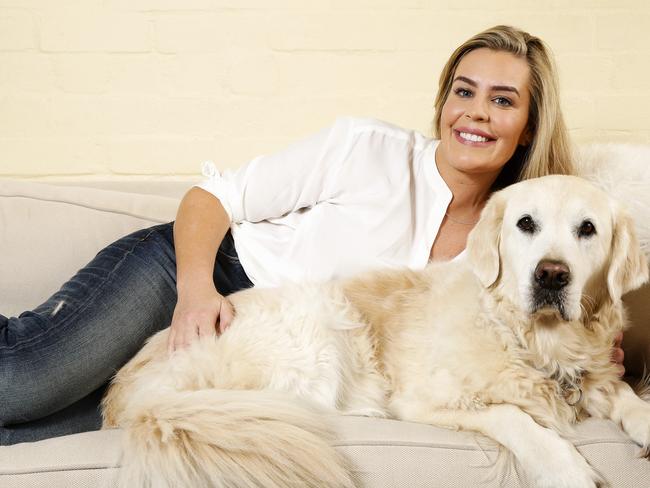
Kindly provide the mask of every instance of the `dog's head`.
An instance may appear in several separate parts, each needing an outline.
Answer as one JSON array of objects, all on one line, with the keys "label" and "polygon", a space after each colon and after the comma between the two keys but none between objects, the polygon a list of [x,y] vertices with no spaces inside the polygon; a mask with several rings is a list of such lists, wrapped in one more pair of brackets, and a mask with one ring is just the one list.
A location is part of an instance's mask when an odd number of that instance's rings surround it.
[{"label": "dog's head", "polygon": [[565,320],[578,320],[581,316],[581,303],[585,295],[592,295],[602,290],[603,295],[617,304],[622,294],[640,286],[648,279],[648,263],[640,249],[631,220],[622,210],[620,205],[599,189],[582,179],[569,176],[548,176],[517,183],[495,194],[487,204],[476,227],[469,236],[467,248],[469,260],[477,276],[485,287],[498,289],[500,293],[529,314],[551,314]]}]

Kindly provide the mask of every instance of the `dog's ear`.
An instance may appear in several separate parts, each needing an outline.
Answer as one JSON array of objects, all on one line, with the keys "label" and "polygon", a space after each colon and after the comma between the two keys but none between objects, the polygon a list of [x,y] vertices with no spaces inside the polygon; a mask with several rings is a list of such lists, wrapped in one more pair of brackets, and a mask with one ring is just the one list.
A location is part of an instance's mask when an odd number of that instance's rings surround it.
[{"label": "dog's ear", "polygon": [[505,200],[501,194],[501,191],[493,195],[487,203],[481,214],[479,221],[469,235],[467,245],[468,258],[476,275],[485,287],[489,287],[497,281],[500,270],[500,260],[499,247],[502,223],[505,206]]},{"label": "dog's ear", "polygon": [[607,284],[610,297],[615,303],[619,301],[622,295],[641,286],[647,281],[649,276],[648,261],[641,249],[637,238],[632,219],[621,208],[617,202],[615,206],[610,265],[607,276]]}]

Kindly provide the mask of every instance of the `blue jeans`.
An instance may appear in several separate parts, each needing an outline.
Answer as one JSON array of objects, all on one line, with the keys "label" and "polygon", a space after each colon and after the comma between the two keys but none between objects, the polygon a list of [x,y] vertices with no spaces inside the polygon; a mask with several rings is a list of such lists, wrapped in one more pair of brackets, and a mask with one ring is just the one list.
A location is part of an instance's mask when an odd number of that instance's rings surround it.
[{"label": "blue jeans", "polygon": [[[108,381],[141,347],[147,338],[170,325],[177,298],[176,285],[176,265],[173,241],[173,224],[169,223],[134,232],[106,247],[49,299],[35,309],[10,318],[0,315],[0,446],[97,429],[101,426],[99,403]],[[228,232],[217,253],[213,279],[218,290],[223,296],[253,286],[239,263],[232,238]]]}]

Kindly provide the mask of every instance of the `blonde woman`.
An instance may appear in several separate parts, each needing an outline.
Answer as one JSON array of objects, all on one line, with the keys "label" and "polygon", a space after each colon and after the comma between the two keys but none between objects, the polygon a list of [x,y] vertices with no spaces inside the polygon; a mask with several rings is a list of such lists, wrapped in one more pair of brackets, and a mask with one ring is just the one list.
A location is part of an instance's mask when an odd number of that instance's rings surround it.
[{"label": "blonde woman", "polygon": [[[234,313],[226,295],[248,286],[274,286],[286,281],[323,280],[382,266],[424,267],[430,260],[461,259],[467,237],[492,191],[524,178],[572,171],[567,135],[559,104],[557,76],[549,50],[541,40],[513,27],[497,26],[471,38],[454,52],[441,74],[434,121],[434,139],[375,120],[343,118],[330,127],[276,155],[256,158],[233,174],[221,176],[210,163],[204,166],[205,179],[183,197],[175,222],[133,233],[105,248],[44,304],[15,318],[0,317],[0,389],[4,398],[0,418],[0,444],[9,444],[100,428],[98,405],[105,384],[156,330],[171,326],[169,352],[228,327]],[[62,301],[66,304],[53,315],[53,308]]]}]

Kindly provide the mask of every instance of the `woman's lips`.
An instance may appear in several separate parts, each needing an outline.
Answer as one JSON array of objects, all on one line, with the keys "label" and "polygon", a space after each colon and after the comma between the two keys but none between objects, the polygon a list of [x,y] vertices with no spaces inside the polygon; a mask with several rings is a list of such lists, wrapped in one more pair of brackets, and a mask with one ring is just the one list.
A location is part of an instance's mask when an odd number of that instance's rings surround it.
[{"label": "woman's lips", "polygon": [[477,147],[483,147],[488,146],[496,142],[496,139],[490,138],[474,132],[468,132],[461,130],[453,129],[454,136],[457,141],[465,145]]}]

